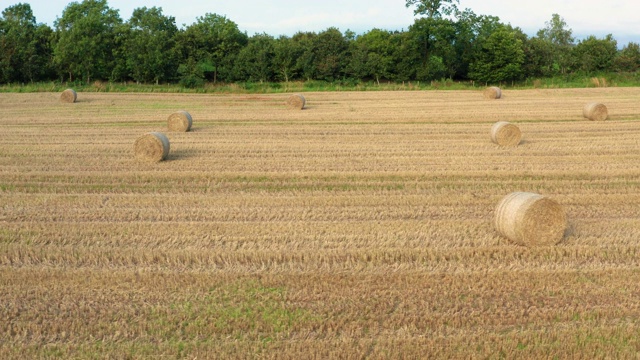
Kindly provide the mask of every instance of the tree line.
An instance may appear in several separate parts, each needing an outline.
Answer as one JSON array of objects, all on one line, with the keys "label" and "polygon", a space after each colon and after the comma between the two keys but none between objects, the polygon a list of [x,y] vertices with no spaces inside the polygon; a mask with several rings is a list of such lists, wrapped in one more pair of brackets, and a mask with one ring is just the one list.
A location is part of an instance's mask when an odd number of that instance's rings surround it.
[{"label": "tree line", "polygon": [[620,49],[612,34],[600,39],[593,36],[577,41],[563,19],[556,13],[535,36],[529,37],[520,28],[502,23],[498,17],[476,14],[468,9],[461,11],[455,6],[457,0],[406,0],[407,7],[415,7],[415,13],[422,15],[404,31],[389,31],[375,28],[363,34],[347,31],[343,33],[334,27],[318,32],[299,32],[292,36],[275,37],[264,33],[249,36],[227,17],[212,13],[205,14],[183,29],[177,27],[174,17],[165,15],[160,7],[137,7],[128,21],[123,21],[118,11],[109,7],[106,0],[85,0],[70,3],[51,27],[37,22],[29,3],[20,3],[4,9],[0,22],[0,83],[21,83],[47,81],[73,82],[110,81],[134,81],[140,83],[180,83],[187,87],[196,87],[208,82],[286,82],[294,80],[349,81],[425,81],[446,79],[467,80],[493,84],[577,73],[591,74],[601,72],[636,72],[640,67],[640,45],[632,42]]}]

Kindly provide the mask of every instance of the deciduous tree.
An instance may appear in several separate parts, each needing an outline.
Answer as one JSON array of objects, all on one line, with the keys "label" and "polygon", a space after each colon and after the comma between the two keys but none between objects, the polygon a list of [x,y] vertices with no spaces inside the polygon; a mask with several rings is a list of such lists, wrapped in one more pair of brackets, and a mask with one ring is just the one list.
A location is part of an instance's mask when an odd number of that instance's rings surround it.
[{"label": "deciduous tree", "polygon": [[41,80],[51,75],[51,46],[52,30],[46,25],[36,23],[36,19],[29,4],[20,3],[4,9],[0,18],[0,83],[17,82],[31,82]]},{"label": "deciduous tree", "polygon": [[127,69],[131,77],[138,82],[156,82],[169,80],[176,76],[177,62],[175,48],[175,38],[178,31],[174,17],[163,15],[162,8],[154,7],[150,8],[142,7],[134,10],[132,16],[128,22],[128,32],[125,44],[125,51]]},{"label": "deciduous tree", "polygon": [[425,15],[429,18],[438,18],[443,16],[441,15],[451,15],[457,11],[457,4],[459,4],[459,0],[406,0],[406,7],[415,6],[414,15]]},{"label": "deciduous tree", "polygon": [[296,66],[297,59],[302,55],[303,51],[302,47],[299,46],[299,43],[288,37],[283,35],[278,38],[274,44],[274,52],[273,65],[274,67],[276,80],[279,80],[287,82],[297,75]]},{"label": "deciduous tree", "polygon": [[574,47],[572,52],[575,69],[587,73],[591,73],[597,71],[608,71],[612,70],[613,62],[617,53],[617,43],[611,34],[602,39],[598,39],[592,35],[581,41]]},{"label": "deciduous tree", "polygon": [[552,67],[555,73],[561,73],[563,74],[567,72],[571,63],[571,49],[574,45],[574,40],[571,29],[567,27],[565,20],[557,14],[553,14],[551,20],[545,23],[546,27],[538,31],[537,36],[540,39],[548,43],[552,52],[552,58],[553,63],[545,65]]},{"label": "deciduous tree", "polygon": [[619,51],[614,61],[614,67],[616,71],[629,72],[637,72],[640,68],[640,45],[637,43],[631,42],[625,45],[621,51]]},{"label": "deciduous tree", "polygon": [[454,75],[454,64],[456,60],[456,52],[454,46],[456,35],[456,28],[452,20],[439,18],[422,18],[416,20],[409,30],[412,41],[416,42],[416,47],[419,52],[420,63],[419,67],[416,71],[416,76],[417,80],[437,80]]},{"label": "deciduous tree", "polygon": [[122,22],[118,10],[109,8],[106,0],[85,0],[81,3],[72,2],[64,10],[61,18],[57,19],[54,23],[58,38],[57,42],[54,48],[54,60],[61,72],[68,75],[69,80],[73,80],[78,77],[90,82],[91,79],[108,79],[114,68],[117,49],[116,37]]},{"label": "deciduous tree", "polygon": [[[185,31],[182,45],[185,47],[186,58],[193,58],[198,65],[208,73],[213,73],[212,81],[217,82],[219,75],[224,68],[231,68],[232,60],[238,53],[248,42],[248,38],[247,34],[240,31],[236,23],[228,19],[224,16],[216,14],[208,13],[203,16],[199,17],[196,22],[188,27]],[[229,76],[228,72],[225,76]]]},{"label": "deciduous tree", "polygon": [[524,60],[524,54],[522,41],[518,39],[514,31],[505,25],[485,39],[481,40],[480,48],[476,55],[474,62],[470,65],[470,77],[477,81],[493,84],[497,84],[501,82],[508,81],[519,80],[522,76],[523,72],[522,67]]},{"label": "deciduous tree", "polygon": [[350,60],[347,67],[349,75],[357,79],[373,78],[379,84],[381,78],[389,78],[392,67],[392,44],[391,40],[392,34],[388,31],[378,29],[374,29],[358,37],[351,43]]},{"label": "deciduous tree", "polygon": [[239,52],[235,65],[236,80],[247,81],[253,81],[266,82],[271,81],[274,77],[274,67],[273,60],[275,56],[275,41],[273,37],[264,33],[262,34],[256,34],[250,38],[247,45]]},{"label": "deciduous tree", "polygon": [[348,44],[347,40],[337,28],[332,27],[320,33],[314,38],[312,50],[314,53],[314,67],[316,70],[316,79],[320,80],[333,81],[341,78],[345,67],[346,60],[345,56],[348,48]]}]

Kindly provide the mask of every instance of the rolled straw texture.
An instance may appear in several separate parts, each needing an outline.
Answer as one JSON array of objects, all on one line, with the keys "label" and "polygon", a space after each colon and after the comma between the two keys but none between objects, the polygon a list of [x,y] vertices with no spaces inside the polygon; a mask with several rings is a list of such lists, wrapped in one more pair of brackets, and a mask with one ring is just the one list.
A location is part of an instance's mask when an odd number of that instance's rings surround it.
[{"label": "rolled straw texture", "polygon": [[190,114],[186,111],[178,111],[168,116],[168,130],[174,132],[187,132],[191,130],[192,124],[192,118]]},{"label": "rolled straw texture", "polygon": [[300,94],[294,94],[289,97],[286,103],[289,108],[294,109],[302,110],[305,106],[306,104],[306,100],[304,96]]},{"label": "rolled straw texture", "polygon": [[505,121],[501,121],[493,124],[491,131],[491,138],[493,142],[501,146],[508,146],[512,147],[520,144],[522,136],[520,129],[515,125]]},{"label": "rolled straw texture", "polygon": [[152,162],[158,162],[164,160],[168,156],[170,148],[169,139],[163,133],[155,132],[150,132],[138,138],[134,144],[134,152],[136,157],[140,160]]},{"label": "rolled straw texture", "polygon": [[496,207],[494,222],[495,228],[501,235],[518,244],[531,247],[556,244],[562,240],[567,226],[566,214],[562,206],[550,198],[538,194],[525,192],[514,192],[503,198]]},{"label": "rolled straw texture", "polygon": [[77,98],[77,94],[75,90],[71,89],[66,89],[61,93],[60,97],[60,101],[64,103],[72,103],[76,102]]},{"label": "rolled straw texture", "polygon": [[484,97],[488,99],[500,99],[501,97],[501,89],[498,87],[488,87],[488,88],[484,90]]},{"label": "rolled straw texture", "polygon": [[600,103],[587,103],[583,108],[583,116],[588,119],[594,121],[605,121],[608,117],[608,109],[604,104]]}]

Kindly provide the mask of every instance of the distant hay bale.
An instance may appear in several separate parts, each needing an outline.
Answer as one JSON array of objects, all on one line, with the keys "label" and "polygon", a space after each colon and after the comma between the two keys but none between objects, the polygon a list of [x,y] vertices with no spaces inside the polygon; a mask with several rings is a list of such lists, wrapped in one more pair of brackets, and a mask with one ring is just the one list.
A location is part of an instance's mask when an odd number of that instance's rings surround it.
[{"label": "distant hay bale", "polygon": [[77,99],[77,94],[75,90],[71,89],[66,89],[61,93],[60,98],[61,102],[66,103],[75,103]]},{"label": "distant hay bale", "polygon": [[590,103],[586,104],[583,108],[583,116],[588,119],[594,121],[605,121],[608,117],[608,111],[607,107],[603,104],[594,102],[595,103]]},{"label": "distant hay bale", "polygon": [[499,121],[492,125],[491,132],[491,138],[493,142],[501,146],[510,146],[508,147],[518,146],[521,140],[522,135],[520,129],[515,125],[505,121]]},{"label": "distant hay bale", "polygon": [[300,94],[294,94],[289,97],[286,103],[289,108],[293,109],[302,110],[305,106],[306,104],[306,100],[304,96]]},{"label": "distant hay bale", "polygon": [[134,152],[136,157],[140,160],[152,162],[158,162],[164,160],[168,155],[170,148],[169,139],[163,133],[155,132],[150,132],[138,138],[134,144]]},{"label": "distant hay bale", "polygon": [[567,224],[567,220],[565,212],[561,205],[549,198],[535,193],[519,192],[514,192],[503,198],[496,207],[494,222],[495,228],[501,235],[518,244],[528,246],[554,245],[562,240]]},{"label": "distant hay bale", "polygon": [[168,116],[168,130],[174,132],[187,132],[191,130],[192,124],[192,118],[190,114],[186,111],[178,111]]},{"label": "distant hay bale", "polygon": [[501,97],[501,89],[498,87],[488,87],[488,88],[484,90],[484,97],[487,99],[500,99]]}]

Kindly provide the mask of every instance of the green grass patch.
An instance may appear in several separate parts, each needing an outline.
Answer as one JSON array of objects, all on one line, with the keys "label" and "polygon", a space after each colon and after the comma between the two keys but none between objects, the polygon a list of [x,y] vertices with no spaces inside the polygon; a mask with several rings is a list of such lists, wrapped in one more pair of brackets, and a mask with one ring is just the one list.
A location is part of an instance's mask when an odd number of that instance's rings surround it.
[{"label": "green grass patch", "polygon": [[[305,81],[277,82],[208,83],[194,88],[187,88],[177,84],[139,84],[128,82],[104,82],[98,81],[90,83],[76,82],[71,83],[51,82],[20,84],[6,84],[0,85],[0,92],[26,93],[39,92],[61,92],[69,87],[81,92],[103,92],[168,93],[222,93],[231,94],[284,93],[312,91],[396,91],[419,90],[479,90],[490,84],[469,81],[460,81],[449,79],[444,79],[436,81],[410,81],[402,82],[388,81],[380,82],[343,79],[331,82],[314,80]],[[499,84],[495,84],[504,88],[519,89],[542,88],[578,88],[601,87],[633,87],[640,86],[640,73],[597,73],[591,74],[574,73],[561,76],[546,78],[526,79],[521,81]]]},{"label": "green grass patch", "polygon": [[149,335],[174,343],[187,342],[209,338],[230,338],[241,340],[269,342],[292,331],[296,325],[314,319],[307,310],[297,308],[287,303],[286,288],[280,287],[265,286],[258,282],[250,280],[212,287],[206,294],[153,309],[148,318]]}]

